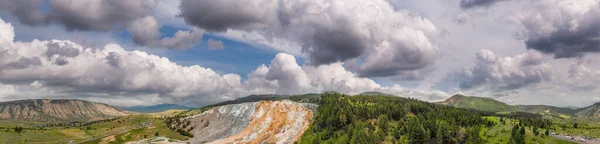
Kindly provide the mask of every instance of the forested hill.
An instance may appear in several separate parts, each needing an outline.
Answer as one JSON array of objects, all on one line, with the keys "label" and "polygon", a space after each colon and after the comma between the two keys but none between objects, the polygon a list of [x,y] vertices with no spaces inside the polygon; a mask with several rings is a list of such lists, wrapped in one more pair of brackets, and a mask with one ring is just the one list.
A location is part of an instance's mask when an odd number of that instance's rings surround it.
[{"label": "forested hill", "polygon": [[237,104],[249,102],[255,102],[267,100],[279,100],[288,99],[296,102],[307,103],[316,103],[320,97],[321,94],[311,93],[307,93],[309,94],[295,95],[282,95],[270,94],[254,95],[250,95],[245,97],[241,97],[236,99],[218,103],[203,107],[201,108],[207,108],[211,107],[227,105],[232,104]]},{"label": "forested hill", "polygon": [[466,96],[458,94],[449,98],[442,102],[437,102],[446,105],[462,108],[476,109],[478,110],[494,112],[509,112],[516,111],[520,110],[518,108],[499,101],[495,100],[491,98],[479,97]]},{"label": "forested hill", "polygon": [[353,96],[349,96],[336,93],[323,93],[317,111],[317,115],[309,129],[305,132],[299,143],[380,143],[384,142],[389,143],[425,143],[430,141],[432,137],[437,138],[437,141],[444,143],[485,143],[479,135],[482,126],[495,124],[493,122],[483,118],[483,113],[477,111],[457,108],[429,103],[421,101],[393,96],[379,96],[373,95],[365,96],[361,95]]}]

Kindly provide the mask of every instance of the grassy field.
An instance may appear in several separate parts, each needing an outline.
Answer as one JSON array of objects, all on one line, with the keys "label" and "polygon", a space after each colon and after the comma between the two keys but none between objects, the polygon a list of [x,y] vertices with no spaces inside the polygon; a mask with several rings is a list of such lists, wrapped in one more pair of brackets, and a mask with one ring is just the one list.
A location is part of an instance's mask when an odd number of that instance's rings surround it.
[{"label": "grassy field", "polygon": [[[490,128],[486,128],[484,127],[480,135],[486,139],[487,143],[504,144],[508,143],[510,139],[511,135],[511,131],[513,126],[512,124],[517,123],[514,121],[509,119],[505,119],[505,124],[500,122],[500,118],[496,117],[485,117],[497,123],[497,125]],[[538,136],[534,135],[533,131],[527,127],[526,131],[526,135],[525,139],[526,143],[531,144],[572,144],[572,142],[554,138],[550,136],[546,136],[543,134],[547,129],[539,129],[540,133]]]},{"label": "grassy field", "polygon": [[[129,141],[141,140],[141,139],[154,137],[156,132],[161,136],[179,140],[186,140],[187,137],[180,135],[176,132],[170,130],[166,128],[161,119],[156,118],[154,115],[143,114],[127,116],[110,121],[92,124],[88,126],[70,127],[54,127],[41,129],[35,126],[40,123],[19,122],[9,121],[0,121],[0,126],[6,129],[0,129],[0,139],[4,141],[0,142],[1,143],[9,143],[13,144],[28,143],[67,143],[72,141],[79,143],[98,143],[104,141],[108,143],[123,143]],[[23,132],[19,133],[15,132],[11,127],[19,126],[24,127]],[[150,125],[141,125],[145,123]]]}]

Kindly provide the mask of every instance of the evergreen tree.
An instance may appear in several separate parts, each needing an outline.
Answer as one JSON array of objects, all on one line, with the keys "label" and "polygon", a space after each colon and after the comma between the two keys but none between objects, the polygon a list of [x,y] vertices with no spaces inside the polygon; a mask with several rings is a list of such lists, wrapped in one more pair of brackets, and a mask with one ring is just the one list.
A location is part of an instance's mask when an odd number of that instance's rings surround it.
[{"label": "evergreen tree", "polygon": [[389,120],[387,115],[383,114],[380,114],[378,118],[376,123],[378,128],[382,131],[382,136],[385,136],[388,131],[389,123],[388,125]]}]

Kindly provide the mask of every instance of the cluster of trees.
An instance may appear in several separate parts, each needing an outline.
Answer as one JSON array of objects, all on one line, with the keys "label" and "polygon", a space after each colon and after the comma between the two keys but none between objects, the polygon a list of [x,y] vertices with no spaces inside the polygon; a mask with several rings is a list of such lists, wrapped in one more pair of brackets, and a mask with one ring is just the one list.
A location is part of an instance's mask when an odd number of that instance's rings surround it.
[{"label": "cluster of trees", "polygon": [[[42,128],[46,128],[61,127],[65,128],[76,127],[82,127],[89,126],[95,124],[111,122],[117,120],[121,118],[110,118],[108,119],[99,120],[93,121],[87,121],[89,122],[81,121],[76,121],[60,123],[48,123],[37,125],[37,127]],[[120,123],[121,123],[121,121],[117,121]]]},{"label": "cluster of trees", "polygon": [[446,106],[442,106],[417,100],[391,96],[349,96],[336,93],[323,93],[319,105],[317,115],[310,127],[304,134],[299,143],[372,143],[391,142],[414,143],[427,143],[433,141],[440,143],[486,143],[479,135],[482,126],[493,126],[495,123],[484,118],[480,112]]},{"label": "cluster of trees", "polygon": [[[181,119],[185,116],[181,115],[175,115],[177,116],[169,117],[165,117],[163,121],[163,122],[166,126],[168,128],[179,133],[180,134],[184,136],[193,137],[195,136],[189,132],[195,128],[195,126],[191,126],[191,121],[183,120]],[[186,130],[184,129],[189,126],[190,126],[190,127]]]},{"label": "cluster of trees", "polygon": [[524,126],[514,125],[511,134],[510,143],[513,144],[525,144],[525,133],[526,131]]},{"label": "cluster of trees", "polygon": [[[550,129],[545,127],[546,126],[550,127],[549,126],[553,123],[548,123],[549,121],[544,119],[538,118],[518,118],[518,123],[514,124],[511,133],[511,137],[509,142],[512,144],[524,144],[526,143],[525,139],[526,135],[526,128],[529,127],[534,135],[537,136],[548,136],[550,133]],[[541,133],[540,128],[539,130],[540,126],[542,128],[546,128],[546,129],[545,133]]]}]

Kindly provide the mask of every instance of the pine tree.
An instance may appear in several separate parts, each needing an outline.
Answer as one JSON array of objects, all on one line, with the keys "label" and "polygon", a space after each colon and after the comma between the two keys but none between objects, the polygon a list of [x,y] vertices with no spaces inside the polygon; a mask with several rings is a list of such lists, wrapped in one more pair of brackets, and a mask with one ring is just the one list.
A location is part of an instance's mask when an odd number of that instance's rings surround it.
[{"label": "pine tree", "polygon": [[385,136],[388,131],[389,123],[388,125],[389,120],[388,116],[384,114],[381,115],[380,114],[377,120],[377,124],[376,122],[378,128],[382,130],[383,134],[382,136]]},{"label": "pine tree", "polygon": [[444,140],[443,142],[444,138],[443,133],[443,126],[441,122],[440,123],[439,121],[437,130],[436,135],[437,143],[439,144],[443,144]]}]

